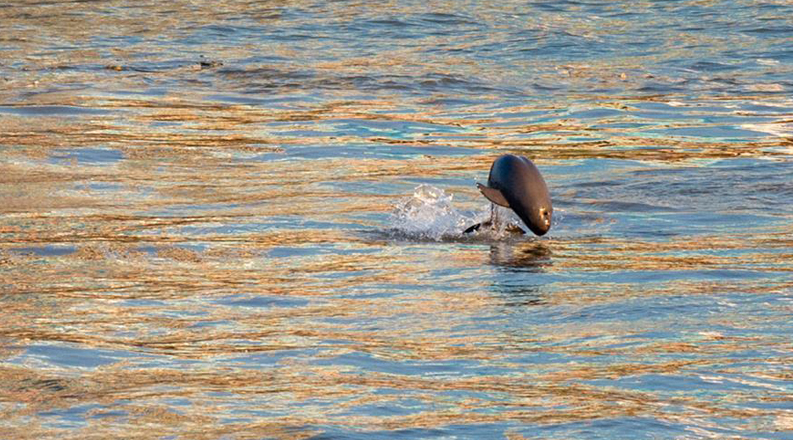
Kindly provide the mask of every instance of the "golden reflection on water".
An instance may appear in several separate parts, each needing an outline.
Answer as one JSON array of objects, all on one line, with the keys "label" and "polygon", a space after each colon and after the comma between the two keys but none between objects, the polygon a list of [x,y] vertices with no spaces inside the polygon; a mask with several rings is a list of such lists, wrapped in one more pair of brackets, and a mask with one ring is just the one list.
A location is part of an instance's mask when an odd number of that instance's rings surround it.
[{"label": "golden reflection on water", "polygon": [[[673,422],[709,425],[710,417],[770,417],[774,411],[728,407],[709,400],[685,396],[668,400],[647,392],[602,388],[575,382],[646,374],[687,375],[705,366],[730,370],[722,361],[701,359],[645,363],[632,361],[573,366],[546,365],[522,374],[453,378],[369,372],[363,375],[336,365],[318,366],[296,360],[255,371],[224,361],[238,355],[300,349],[318,344],[328,348],[323,356],[331,357],[355,351],[383,359],[432,361],[473,360],[510,364],[509,356],[534,351],[595,356],[653,357],[665,354],[727,355],[742,348],[747,341],[708,335],[696,341],[672,343],[648,341],[640,346],[616,349],[593,342],[571,343],[572,339],[631,334],[629,328],[587,326],[539,335],[512,336],[476,333],[452,339],[422,331],[442,329],[447,318],[478,314],[493,306],[493,298],[477,289],[453,298],[443,292],[424,291],[415,298],[401,298],[384,309],[380,300],[342,299],[307,306],[250,311],[227,307],[208,309],[195,301],[242,291],[251,296],[325,297],[329,291],[347,291],[376,283],[412,284],[432,267],[416,269],[415,262],[391,263],[389,254],[331,255],[301,259],[299,266],[262,259],[261,252],[272,247],[350,241],[350,237],[324,230],[249,237],[242,243],[203,252],[165,246],[153,256],[115,243],[121,228],[114,218],[79,219],[106,232],[75,237],[72,243],[95,243],[81,246],[79,252],[57,257],[4,253],[6,293],[21,301],[5,301],[0,338],[14,342],[1,352],[8,359],[30,344],[64,342],[89,347],[208,362],[200,368],[142,367],[124,360],[98,368],[67,373],[60,368],[6,364],[0,367],[0,401],[4,402],[3,419],[21,424],[38,413],[87,404],[100,405],[89,412],[88,425],[70,433],[122,434],[108,420],[132,430],[138,438],[158,438],[167,433],[213,439],[243,430],[252,438],[263,435],[279,438],[308,438],[314,431],[295,431],[294,427],[344,423],[367,429],[430,428],[452,424],[509,422],[546,424],[607,418],[647,416]],[[714,248],[752,248],[752,242],[712,237],[698,241],[647,244],[607,241],[609,260],[581,254],[582,243],[527,244],[515,262],[552,260],[539,268],[546,271],[594,270],[697,270],[736,264],[711,256],[653,257],[669,251],[711,252]],[[725,283],[683,283],[664,290],[635,291],[610,286],[607,297],[591,298],[592,287],[553,293],[547,302],[618,301],[622,296],[677,294],[680,290],[693,293],[725,288]],[[269,417],[240,422],[222,422],[234,405],[226,398],[210,396],[212,392],[233,394],[239,399],[273,409],[305,404],[291,416]],[[345,414],[362,405],[400,405],[398,395],[406,395],[439,409],[400,416],[380,417]],[[364,322],[404,315],[406,327],[360,331],[323,322],[326,317],[355,318]],[[170,316],[159,316],[153,307],[131,308],[122,301],[147,299],[168,301]],[[8,431],[17,438],[35,438],[61,431],[34,423],[23,430]],[[483,264],[481,251],[454,256],[453,265]],[[453,400],[442,395],[450,391],[502,396],[496,400],[473,397]],[[760,253],[750,256],[754,264],[779,264],[781,256]],[[366,272],[359,276],[330,280],[315,278],[325,273]],[[172,233],[146,242],[191,241]],[[164,220],[136,226],[157,229],[173,224]],[[210,328],[194,328],[196,322],[234,323]],[[397,395],[381,397],[372,392],[382,389],[397,390]],[[167,399],[187,399],[191,404],[175,408]],[[9,231],[22,244],[27,231]],[[317,406],[317,399],[334,405],[332,410]],[[197,305],[206,316],[190,316]],[[157,433],[146,434],[145,426],[157,426]],[[351,245],[368,248],[366,241]],[[756,240],[768,244],[769,236]],[[209,368],[215,358],[219,367]]]},{"label": "golden reflection on water", "polygon": [[[521,313],[580,314],[579,308],[676,297],[714,297],[726,292],[746,292],[747,297],[791,292],[793,229],[785,227],[759,234],[705,234],[653,241],[603,234],[506,243],[461,242],[454,246],[380,236],[336,226],[348,221],[361,229],[386,229],[380,219],[392,209],[395,196],[374,191],[360,191],[368,183],[404,185],[406,177],[483,179],[494,156],[508,151],[520,151],[548,167],[586,159],[626,159],[644,164],[698,164],[699,161],[736,157],[789,160],[790,138],[766,136],[745,143],[643,134],[619,126],[597,127],[583,119],[517,123],[515,116],[450,115],[440,105],[419,107],[412,114],[394,99],[338,97],[298,108],[216,104],[205,93],[171,90],[163,96],[116,97],[115,92],[141,89],[144,78],[165,83],[172,75],[202,81],[202,65],[192,62],[148,74],[135,70],[137,48],[36,53],[50,41],[83,41],[98,35],[156,36],[173,28],[173,17],[213,25],[221,15],[257,9],[257,21],[279,21],[280,6],[304,3],[218,4],[209,12],[191,2],[153,4],[116,15],[117,3],[0,7],[0,22],[14,35],[0,36],[16,48],[3,54],[4,59],[24,56],[25,75],[5,80],[0,97],[5,110],[34,111],[30,116],[0,112],[0,438],[311,438],[322,426],[354,427],[359,430],[438,428],[461,424],[554,424],[642,416],[670,423],[711,428],[720,418],[746,419],[750,428],[771,419],[774,426],[790,430],[789,413],[776,408],[741,404],[756,398],[746,388],[723,391],[717,396],[684,392],[657,392],[595,382],[629,380],[646,374],[686,381],[713,375],[715,381],[736,375],[758,382],[762,401],[789,401],[786,390],[769,384],[790,381],[789,342],[780,338],[691,332],[684,340],[641,335],[633,322],[581,320],[538,326],[470,326],[477,319],[503,321]],[[314,60],[311,66],[321,78],[403,69],[430,69],[423,53],[400,47],[390,59],[348,57],[340,61]],[[567,81],[640,84],[643,76],[628,69],[642,63],[623,59],[624,66],[585,65],[572,63],[555,73]],[[747,317],[736,312],[700,318],[715,326],[765,328],[790,316],[790,306],[769,303],[769,316]],[[584,96],[599,107],[637,113],[639,103],[669,101],[668,96],[626,98]],[[344,146],[407,147],[429,152],[394,157],[334,154]],[[345,121],[413,124],[414,131],[350,133],[339,129]],[[626,25],[620,19],[609,26],[551,21],[586,38],[601,38]],[[495,371],[486,373],[423,372],[416,364],[483,363]],[[622,283],[610,279],[580,280],[576,276],[594,274],[666,274],[666,282]],[[81,424],[57,426],[45,415],[86,405]],[[93,114],[37,115],[35,106],[73,106]],[[74,152],[110,149],[121,156],[94,164]],[[514,113],[565,108],[565,102],[532,103],[508,110]],[[479,199],[472,180],[466,188],[454,187],[463,205]],[[320,156],[297,159],[286,154],[307,146],[318,146]],[[664,121],[662,128],[709,127],[702,122]],[[367,370],[344,356],[361,355],[382,368]],[[29,350],[61,348],[71,351],[50,356],[25,356]],[[272,53],[287,58],[296,54],[289,44],[273,45]],[[432,154],[433,149],[451,146],[475,155]],[[357,410],[368,405],[396,409],[379,416]],[[399,14],[399,3],[360,5]],[[780,99],[774,93],[741,96],[741,101]],[[228,58],[255,52],[250,46],[225,51]],[[556,355],[543,363],[524,360],[530,354]],[[712,275],[747,271],[764,279]],[[463,57],[443,60],[449,69],[466,64]],[[743,354],[749,343],[770,356]],[[623,120],[624,115],[596,120],[600,126]],[[255,70],[238,69],[237,77],[264,75]],[[427,44],[458,44],[438,36]],[[100,70],[74,69],[86,65],[107,66]],[[73,15],[51,12],[66,6]]]},{"label": "golden reflection on water", "polygon": [[[42,364],[0,364],[0,418],[6,421],[0,433],[22,439],[65,434],[159,438],[167,434],[197,438],[240,437],[309,438],[318,426],[338,424],[365,430],[431,428],[456,424],[511,423],[549,424],[621,417],[651,417],[673,423],[711,426],[713,418],[776,418],[775,410],[748,409],[687,395],[668,399],[649,392],[598,386],[584,382],[652,374],[688,377],[710,368],[725,372],[736,371],[719,358],[741,350],[751,340],[713,335],[677,342],[647,340],[618,349],[611,341],[634,333],[628,326],[594,324],[544,329],[525,334],[462,333],[454,327],[471,317],[495,314],[501,300],[491,294],[486,281],[446,280],[463,295],[425,288],[438,269],[498,268],[549,274],[742,270],[790,272],[790,230],[751,236],[706,235],[652,243],[604,236],[495,246],[489,252],[478,245],[446,256],[441,249],[428,249],[421,259],[399,247],[383,252],[385,242],[334,228],[257,228],[259,223],[278,216],[319,220],[348,218],[362,212],[389,212],[394,197],[343,191],[328,183],[394,180],[409,176],[483,175],[493,156],[459,158],[439,156],[398,160],[354,158],[302,161],[233,161],[234,155],[248,152],[282,154],[280,146],[298,140],[230,132],[266,122],[259,113],[238,108],[192,109],[189,105],[167,108],[161,103],[123,123],[104,116],[92,121],[3,117],[11,123],[0,139],[8,154],[3,163],[2,283],[4,304],[0,326],[0,356],[12,360],[30,346],[59,344],[131,354],[94,368],[74,369]],[[671,142],[656,150],[621,150],[612,142],[578,142],[547,150],[553,138],[537,143],[455,139],[455,143],[476,149],[530,148],[543,161],[605,157],[638,160],[689,160],[737,155],[766,155],[772,140],[750,145]],[[684,277],[643,288],[629,284],[569,282],[564,290],[544,289],[526,305],[604,304],[651,296],[713,294],[723,290],[770,292],[793,289],[791,281],[691,280]],[[255,370],[233,361],[235,357],[303,350],[322,346],[319,361],[358,352],[390,362],[479,361],[514,369],[509,375],[454,377],[363,371],[340,364],[316,365],[306,355]],[[118,148],[124,159],[103,166],[48,161],[58,149],[101,148]],[[534,352],[591,358],[611,355],[613,362],[549,363],[526,371],[512,357]],[[82,405],[94,405],[78,429],[39,424],[37,415]],[[422,403],[424,410],[389,416],[355,414],[356,407],[400,405],[405,395]],[[306,299],[305,305],[236,307],[222,304],[224,297]],[[403,294],[387,300],[336,295],[380,290],[379,285],[419,286],[415,295]],[[366,118],[363,108],[352,114],[331,106],[310,116],[315,119]],[[197,125],[189,130],[145,130],[153,120]],[[50,245],[71,247],[63,255],[38,255],[29,248]],[[251,416],[251,406],[281,413],[296,405],[302,408],[288,416]],[[353,253],[316,253],[312,247],[341,244]],[[478,137],[497,140],[501,128],[479,126]],[[742,372],[785,381],[790,375],[779,371]],[[271,258],[269,250],[295,248],[295,257]],[[453,141],[444,138],[414,142],[417,147]],[[309,115],[272,115],[267,118],[292,121]],[[163,366],[145,365],[150,356],[165,359]],[[86,188],[87,183],[112,185],[107,190]],[[718,252],[727,250],[745,250],[739,258]],[[218,232],[225,225],[237,225],[239,232]],[[669,355],[690,354],[683,360],[661,360]],[[620,142],[642,146],[638,138],[621,138]],[[739,402],[746,398],[738,391],[726,399]],[[177,365],[190,360],[201,362],[199,367]],[[246,415],[228,421],[235,408]],[[464,399],[452,398],[449,392],[468,393]],[[780,343],[767,349],[781,351],[790,347]],[[445,125],[424,114],[421,121]],[[377,395],[381,389],[395,390],[395,395]],[[332,322],[359,321],[361,327]],[[190,402],[174,407],[174,398]]]}]

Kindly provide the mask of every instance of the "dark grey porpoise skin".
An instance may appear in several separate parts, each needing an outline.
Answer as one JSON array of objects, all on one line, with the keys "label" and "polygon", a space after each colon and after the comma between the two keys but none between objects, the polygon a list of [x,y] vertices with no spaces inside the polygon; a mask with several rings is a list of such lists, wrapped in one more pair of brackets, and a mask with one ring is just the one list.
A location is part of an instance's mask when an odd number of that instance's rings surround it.
[{"label": "dark grey porpoise skin", "polygon": [[529,229],[538,236],[542,236],[550,229],[553,210],[551,200],[545,181],[536,166],[526,157],[508,154],[499,157],[492,164],[488,180],[488,186],[477,184],[484,196],[494,203],[511,208]]}]

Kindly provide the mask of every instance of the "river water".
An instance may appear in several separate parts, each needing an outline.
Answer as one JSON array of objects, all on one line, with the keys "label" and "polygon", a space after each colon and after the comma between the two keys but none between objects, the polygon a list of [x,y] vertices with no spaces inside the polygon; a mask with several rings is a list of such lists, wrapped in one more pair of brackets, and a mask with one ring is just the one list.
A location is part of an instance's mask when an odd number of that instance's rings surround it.
[{"label": "river water", "polygon": [[[688,439],[721,438],[793,439],[793,5],[788,1],[333,1],[173,1],[12,1],[0,9],[0,438],[257,439]],[[555,206],[552,230],[542,238],[487,232],[464,236],[458,231],[489,216],[489,204],[477,191],[495,157],[508,152],[533,158],[548,183]]]}]

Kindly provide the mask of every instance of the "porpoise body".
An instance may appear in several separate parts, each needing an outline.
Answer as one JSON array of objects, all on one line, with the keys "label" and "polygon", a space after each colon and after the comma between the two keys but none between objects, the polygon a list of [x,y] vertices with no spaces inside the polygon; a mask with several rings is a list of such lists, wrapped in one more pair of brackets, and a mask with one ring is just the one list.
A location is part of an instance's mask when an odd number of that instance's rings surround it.
[{"label": "porpoise body", "polygon": [[[540,172],[533,162],[526,157],[507,154],[497,158],[493,163],[490,170],[487,186],[477,183],[477,186],[484,196],[494,204],[512,209],[527,227],[534,233],[539,236],[546,234],[551,226],[552,215],[553,211],[551,199],[545,182]],[[469,228],[464,232],[471,232],[479,228],[480,223]]]}]

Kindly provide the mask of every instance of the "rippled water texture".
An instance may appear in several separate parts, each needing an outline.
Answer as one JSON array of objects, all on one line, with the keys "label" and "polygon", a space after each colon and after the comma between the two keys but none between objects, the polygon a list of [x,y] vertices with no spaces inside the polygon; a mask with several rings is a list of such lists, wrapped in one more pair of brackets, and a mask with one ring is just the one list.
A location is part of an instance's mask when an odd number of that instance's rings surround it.
[{"label": "rippled water texture", "polygon": [[[601,439],[732,438],[793,439],[793,5],[786,1],[606,1],[176,2],[13,1],[0,6],[0,438],[259,439],[423,438]],[[485,233],[462,237],[457,229],[489,217],[489,205],[477,190],[495,157],[508,152],[530,156],[542,171],[554,199],[554,226],[546,237]]]}]

